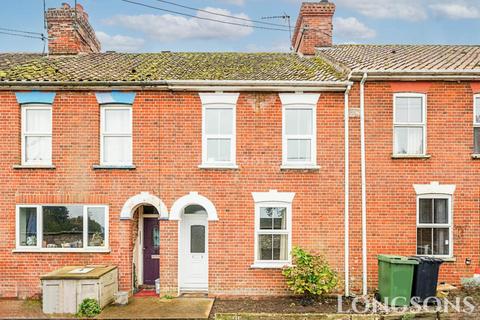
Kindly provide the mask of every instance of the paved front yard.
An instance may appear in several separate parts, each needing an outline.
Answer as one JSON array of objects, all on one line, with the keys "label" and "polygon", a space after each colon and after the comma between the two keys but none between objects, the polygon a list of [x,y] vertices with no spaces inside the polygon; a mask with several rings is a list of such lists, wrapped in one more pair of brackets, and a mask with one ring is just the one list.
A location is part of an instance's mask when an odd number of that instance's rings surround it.
[{"label": "paved front yard", "polygon": [[[451,312],[447,313],[435,311],[435,307],[429,307],[424,310],[416,311],[411,309],[406,313],[395,311],[387,314],[382,313],[358,315],[352,312],[353,300],[349,299],[344,299],[342,307],[344,313],[338,313],[338,300],[334,298],[316,302],[309,306],[302,306],[298,298],[286,297],[270,297],[259,299],[246,298],[242,299],[218,299],[198,298],[186,298],[164,299],[156,297],[136,297],[130,298],[130,303],[126,306],[109,306],[96,318],[101,319],[205,319],[228,320],[321,320],[325,319],[336,320],[363,320],[430,319],[480,319],[480,291],[460,291],[447,296],[452,302],[457,298],[463,299],[468,296],[475,305],[476,309],[473,314]],[[64,319],[76,318],[72,315],[59,315],[49,316],[42,313],[40,300],[0,300],[0,319],[43,319],[60,318]]]},{"label": "paved front yard", "polygon": [[[4,299],[0,299],[0,319],[48,319],[49,317],[42,312],[41,301],[37,300],[20,300]],[[68,315],[63,318],[73,317]]]},{"label": "paved front yard", "polygon": [[[97,318],[100,319],[208,319],[213,303],[213,299],[203,298],[178,298],[169,300],[156,297],[141,297],[137,298],[130,298],[129,304],[125,306],[116,306],[112,305],[105,308]],[[41,319],[76,318],[72,315],[43,315],[41,302],[37,300],[0,300],[0,319]]]},{"label": "paved front yard", "polygon": [[129,304],[125,306],[116,306],[112,305],[105,308],[101,314],[96,318],[103,319],[189,319],[208,319],[214,300],[207,298],[177,298],[168,300],[155,297],[142,297],[140,298],[131,298]]}]

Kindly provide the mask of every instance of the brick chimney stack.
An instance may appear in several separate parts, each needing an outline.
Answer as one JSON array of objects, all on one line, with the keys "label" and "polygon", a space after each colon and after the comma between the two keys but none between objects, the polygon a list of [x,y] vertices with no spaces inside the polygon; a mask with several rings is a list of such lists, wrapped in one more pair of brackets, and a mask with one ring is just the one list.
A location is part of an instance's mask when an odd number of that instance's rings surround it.
[{"label": "brick chimney stack", "polygon": [[306,2],[302,3],[299,15],[296,24],[292,39],[292,44],[294,51],[302,55],[314,55],[316,47],[327,47],[332,46],[333,24],[333,17],[335,10],[335,4],[327,1],[329,0],[323,0],[319,2]]},{"label": "brick chimney stack", "polygon": [[94,31],[88,20],[88,15],[80,4],[76,4],[76,8],[71,8],[69,4],[63,3],[61,8],[51,8],[47,10],[46,17],[49,41],[48,44],[49,53],[53,55],[60,55],[87,53],[95,53],[100,52],[101,46],[99,41],[96,36]]}]

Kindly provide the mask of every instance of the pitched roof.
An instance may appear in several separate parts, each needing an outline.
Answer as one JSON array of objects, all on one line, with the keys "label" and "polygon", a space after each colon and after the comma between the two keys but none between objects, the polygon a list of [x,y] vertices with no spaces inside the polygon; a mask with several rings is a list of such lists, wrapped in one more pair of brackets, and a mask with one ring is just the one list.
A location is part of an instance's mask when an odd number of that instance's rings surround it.
[{"label": "pitched roof", "polygon": [[10,53],[0,54],[0,81],[44,81],[97,82],[123,81],[136,82],[170,80],[239,80],[274,81],[340,81],[346,77],[320,57],[304,58],[288,53],[179,53],[163,52],[161,53],[98,53],[67,56],[48,56],[37,54],[26,54]]},{"label": "pitched roof", "polygon": [[348,69],[355,71],[363,70],[374,71],[389,71],[393,72],[410,71],[450,71],[454,72],[471,71],[478,71],[480,74],[480,46],[452,45],[336,45],[329,48],[323,48],[318,50],[318,55],[327,59]]}]

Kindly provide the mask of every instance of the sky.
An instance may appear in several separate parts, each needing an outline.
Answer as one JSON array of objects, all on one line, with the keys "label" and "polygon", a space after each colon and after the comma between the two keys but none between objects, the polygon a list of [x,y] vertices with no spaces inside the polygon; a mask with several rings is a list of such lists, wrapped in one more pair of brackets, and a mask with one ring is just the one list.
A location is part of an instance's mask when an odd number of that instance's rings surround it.
[{"label": "sky", "polygon": [[[184,16],[138,5],[120,0],[78,0],[89,14],[90,20],[102,45],[102,51],[111,50],[123,52],[194,51],[233,51],[250,52],[289,51],[289,33],[286,27],[254,23],[253,25],[276,28],[283,30],[267,30],[251,27],[252,23],[244,20],[234,19],[179,7],[157,0],[131,0],[140,3],[163,9],[180,12],[199,17],[216,19],[245,25],[243,26],[231,25]],[[334,20],[334,43],[375,44],[480,44],[480,0],[333,0],[337,7]],[[173,3],[225,15],[287,26],[285,19],[275,19],[263,20],[262,17],[273,16],[290,15],[292,27],[295,23],[302,0],[169,0]],[[14,29],[43,33],[43,0],[0,0],[2,7],[0,13],[0,28]],[[42,40],[11,36],[0,33],[0,52],[42,52],[43,44]],[[63,1],[73,5],[74,0],[45,0],[47,7],[59,7]]]}]

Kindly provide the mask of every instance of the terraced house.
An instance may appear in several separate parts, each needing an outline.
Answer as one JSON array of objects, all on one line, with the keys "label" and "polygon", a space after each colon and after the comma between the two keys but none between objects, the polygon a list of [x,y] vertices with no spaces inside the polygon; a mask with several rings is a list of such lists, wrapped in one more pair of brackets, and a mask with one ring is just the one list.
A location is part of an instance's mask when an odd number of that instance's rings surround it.
[{"label": "terraced house", "polygon": [[110,264],[118,266],[121,290],[130,290],[159,280],[162,293],[200,291],[215,295],[275,295],[288,293],[280,269],[290,263],[290,249],[295,245],[324,254],[343,280],[342,293],[365,292],[376,287],[377,253],[434,255],[445,259],[440,279],[455,284],[472,273],[479,264],[480,210],[480,46],[370,45],[332,45],[334,4],[325,1],[302,4],[292,41],[294,53],[100,53],[100,45],[82,7],[48,9],[49,54],[0,54],[0,148],[1,164],[0,297],[25,297],[40,293],[40,275],[66,265]]}]

